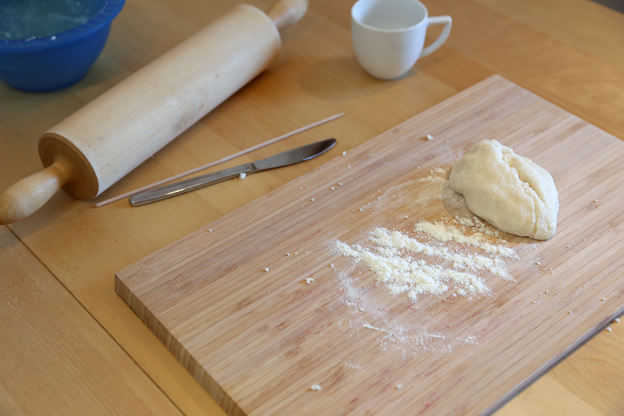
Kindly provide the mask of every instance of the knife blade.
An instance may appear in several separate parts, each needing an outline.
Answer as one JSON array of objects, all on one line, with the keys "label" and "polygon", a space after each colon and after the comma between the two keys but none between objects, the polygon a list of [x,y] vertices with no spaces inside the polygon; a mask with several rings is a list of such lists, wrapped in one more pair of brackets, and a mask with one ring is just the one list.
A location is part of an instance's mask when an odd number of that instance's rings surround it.
[{"label": "knife blade", "polygon": [[243,174],[247,175],[267,170],[291,165],[312,159],[328,151],[336,144],[336,140],[332,138],[295,148],[251,163],[246,163],[235,167],[176,182],[152,189],[134,195],[129,198],[131,206],[139,206],[170,198],[237,177]]}]

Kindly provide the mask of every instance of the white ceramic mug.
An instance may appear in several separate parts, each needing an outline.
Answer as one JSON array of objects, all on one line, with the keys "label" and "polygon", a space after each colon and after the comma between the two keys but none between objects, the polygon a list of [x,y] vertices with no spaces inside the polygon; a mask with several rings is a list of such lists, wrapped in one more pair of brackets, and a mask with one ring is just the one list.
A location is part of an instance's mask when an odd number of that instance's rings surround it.
[{"label": "white ceramic mug", "polygon": [[[365,70],[374,77],[385,80],[398,78],[405,74],[416,62],[420,58],[433,52],[445,42],[450,33],[452,22],[451,16],[429,17],[427,9],[419,0],[358,0],[351,9],[352,23],[352,39],[357,59]],[[436,24],[443,24],[444,28],[439,37],[429,46],[423,49],[427,27]]]}]

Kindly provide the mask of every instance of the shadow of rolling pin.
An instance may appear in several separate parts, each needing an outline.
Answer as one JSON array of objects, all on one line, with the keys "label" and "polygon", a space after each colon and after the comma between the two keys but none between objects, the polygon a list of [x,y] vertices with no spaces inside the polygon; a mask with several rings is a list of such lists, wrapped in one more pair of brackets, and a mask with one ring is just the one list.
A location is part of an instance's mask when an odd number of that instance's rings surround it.
[{"label": "shadow of rolling pin", "polygon": [[29,216],[43,206],[61,187],[70,195],[79,199],[93,199],[131,171],[220,104],[263,71],[276,59],[281,48],[281,39],[278,31],[295,23],[306,13],[308,0],[279,0],[267,14],[253,6],[243,4],[235,7],[229,12],[97,98],[43,134],[39,141],[39,155],[45,169],[19,181],[0,194],[0,224],[9,224]]}]

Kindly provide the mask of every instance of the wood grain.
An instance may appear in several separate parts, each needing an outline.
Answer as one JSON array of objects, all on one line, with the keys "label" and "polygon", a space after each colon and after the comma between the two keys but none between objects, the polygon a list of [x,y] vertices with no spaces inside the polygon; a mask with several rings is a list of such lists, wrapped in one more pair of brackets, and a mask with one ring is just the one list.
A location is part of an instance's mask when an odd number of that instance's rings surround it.
[{"label": "wood grain", "polygon": [[181,415],[180,411],[163,395],[160,390],[84,309],[6,227],[0,227],[0,268],[2,275],[0,282],[0,351],[2,355],[0,362],[0,413],[4,415],[33,415],[37,414],[56,415]]},{"label": "wood grain", "polygon": [[[322,166],[117,273],[116,291],[229,414],[358,414],[369,412],[376,414],[482,414],[498,407],[623,311],[624,292],[621,221],[617,189],[624,187],[624,176],[618,161],[624,154],[621,141],[499,76],[493,76]],[[335,239],[364,246],[367,234],[377,226],[409,232],[417,220],[453,219],[454,211],[442,197],[421,207],[409,203],[424,191],[423,179],[437,167],[449,170],[454,160],[478,141],[495,138],[549,170],[558,185],[561,207],[557,236],[544,243],[512,236],[506,237],[521,259],[508,267],[515,283],[502,280],[488,281],[495,295],[478,299],[425,298],[414,305],[404,299],[376,293],[377,286],[367,270],[359,281],[369,303],[360,304],[363,317],[349,307],[338,271],[349,273],[349,261],[331,251],[329,242]],[[423,329],[444,338],[425,347],[410,342],[390,349],[387,328],[396,321],[412,335]],[[478,340],[478,345],[457,344],[473,336]],[[324,386],[322,392],[310,392],[312,384]],[[437,138],[432,141],[422,140],[428,133]],[[315,279],[313,285],[304,284],[307,277]]]}]

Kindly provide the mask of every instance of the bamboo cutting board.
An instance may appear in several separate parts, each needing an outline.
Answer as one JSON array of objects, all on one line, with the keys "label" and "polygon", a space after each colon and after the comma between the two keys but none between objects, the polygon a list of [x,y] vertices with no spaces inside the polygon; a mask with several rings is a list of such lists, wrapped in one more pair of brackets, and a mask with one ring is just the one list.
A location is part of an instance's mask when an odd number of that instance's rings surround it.
[{"label": "bamboo cutting board", "polygon": [[[117,273],[115,290],[230,415],[326,415],[480,414],[492,411],[624,311],[624,243],[622,205],[624,142],[499,76],[493,76],[226,216]],[[501,234],[487,236],[488,242],[512,249],[517,257],[498,258],[511,278],[501,278],[483,270],[477,272],[491,290],[488,294],[468,296],[452,286],[442,295],[420,295],[414,300],[405,293],[394,293],[370,268],[334,250],[336,240],[372,250],[370,232],[377,227],[399,232],[433,247],[442,247],[465,256],[482,254],[481,248],[451,241],[443,243],[415,230],[417,222],[445,224],[469,234],[475,229],[458,224],[457,218],[471,218],[461,197],[451,191],[445,180],[454,162],[477,142],[494,138],[550,171],[558,187],[560,204],[557,235],[545,242]],[[488,225],[479,229],[495,233]]]}]

